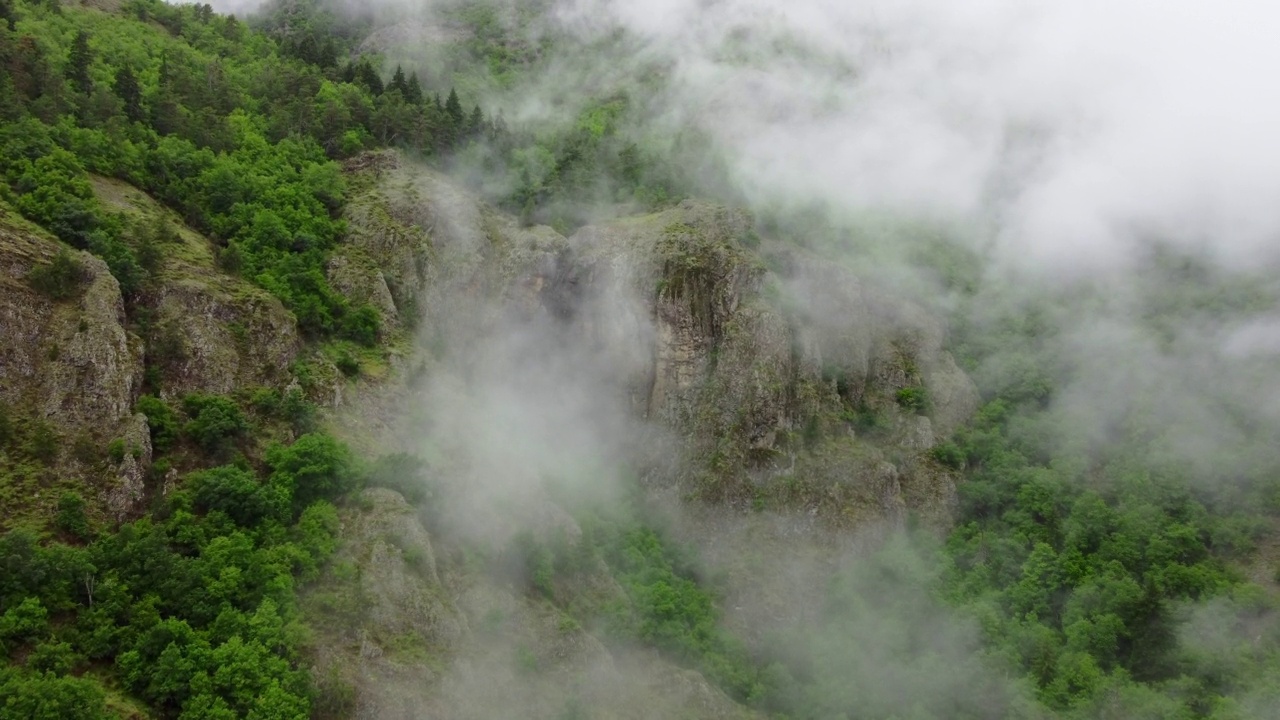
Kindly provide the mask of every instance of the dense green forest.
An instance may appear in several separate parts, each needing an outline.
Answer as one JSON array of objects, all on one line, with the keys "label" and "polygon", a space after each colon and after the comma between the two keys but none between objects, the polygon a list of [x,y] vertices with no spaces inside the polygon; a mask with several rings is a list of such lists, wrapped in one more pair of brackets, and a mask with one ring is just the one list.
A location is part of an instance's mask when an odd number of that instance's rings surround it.
[{"label": "dense green forest", "polygon": [[[383,78],[370,59],[350,56],[346,39],[333,37],[319,54],[306,43],[276,42],[268,26],[256,30],[207,6],[132,1],[115,12],[7,0],[0,5],[0,172],[0,200],[71,246],[103,257],[123,292],[131,325],[149,339],[147,389],[159,391],[156,365],[169,360],[163,338],[149,331],[147,310],[136,303],[165,253],[175,252],[176,235],[165,220],[147,223],[110,211],[94,197],[89,173],[117,178],[144,189],[217,243],[219,268],[247,279],[280,298],[309,337],[374,344],[379,319],[372,307],[353,305],[330,287],[323,272],[328,253],[342,237],[343,178],[337,161],[368,148],[398,146],[426,156],[445,154],[493,129],[478,108],[465,113],[456,93],[428,95],[415,76]],[[98,718],[133,714],[141,702],[164,718],[295,718],[308,716],[315,691],[298,655],[309,633],[298,617],[295,586],[312,578],[334,546],[337,517],[331,502],[356,485],[358,472],[348,449],[315,427],[316,410],[300,393],[259,389],[236,397],[188,395],[175,405],[145,394],[135,407],[148,418],[155,452],[153,478],[176,466],[186,475],[182,485],[146,518],[113,529],[95,520],[78,492],[63,494],[55,517],[29,527],[7,517],[0,545],[0,646],[10,660],[0,672],[0,718]],[[0,409],[0,449],[6,479],[38,470],[58,455],[57,439],[49,425]],[[33,287],[56,300],[73,296],[84,271],[66,252],[28,277]],[[131,450],[117,440],[104,451],[117,459]]]},{"label": "dense green forest", "polygon": [[[638,500],[627,508],[577,507],[583,537],[575,543],[522,536],[496,562],[513,561],[525,595],[560,606],[610,643],[642,645],[703,674],[735,700],[778,718],[1258,718],[1280,706],[1280,637],[1275,594],[1243,571],[1280,514],[1280,473],[1266,461],[1207,480],[1177,463],[1159,461],[1159,435],[1139,421],[1119,432],[1104,456],[1073,451],[1049,409],[1056,392],[1047,353],[1022,358],[1021,371],[985,386],[978,416],[933,452],[932,461],[962,476],[953,528],[943,539],[924,527],[871,560],[868,578],[833,576],[816,625],[780,629],[774,651],[753,650],[724,629],[717,585]],[[148,342],[148,363],[164,362],[164,346],[137,305],[164,253],[172,251],[174,228],[113,213],[94,197],[92,175],[116,178],[144,190],[215,242],[219,271],[244,278],[281,300],[311,343],[378,344],[379,311],[343,297],[326,280],[325,265],[347,231],[341,216],[349,193],[341,163],[367,150],[392,147],[467,179],[523,222],[574,230],[599,206],[666,207],[694,188],[672,160],[647,151],[623,130],[635,99],[622,92],[592,99],[557,129],[524,130],[460,97],[452,81],[356,52],[371,19],[349,19],[308,3],[271,5],[252,21],[214,13],[210,6],[130,0],[111,12],[50,1],[0,0],[0,201],[72,247],[101,257],[120,284],[130,322]],[[154,476],[177,467],[183,481],[144,518],[114,527],[94,519],[77,493],[62,494],[55,517],[5,527],[0,551],[0,719],[127,717],[140,709],[181,720],[305,718],[327,701],[304,668],[311,631],[299,609],[298,588],[316,579],[337,545],[338,505],[364,483],[390,485],[430,512],[433,495],[414,483],[411,457],[391,474],[370,469],[317,424],[318,409],[296,388],[160,399],[159,375],[150,371],[135,410],[146,416],[156,454]],[[935,609],[952,611],[982,637],[973,661],[992,685],[966,697],[879,698],[870,678],[842,674],[869,613],[903,632],[899,661],[942,672],[942,663],[910,635],[909,619]],[[455,11],[474,36],[456,66],[483,66],[494,83],[515,84],[522,61],[484,7]],[[0,470],[46,466],[57,442],[45,423],[13,415],[0,404]],[[975,367],[1002,346],[1035,347],[1047,332],[1029,320],[993,330],[963,328],[958,341]],[[65,251],[27,280],[52,299],[68,298],[82,271]],[[596,605],[571,593],[604,567],[624,599]],[[923,389],[898,395],[903,408],[928,414]],[[96,451],[120,457],[132,450],[117,443]]]},{"label": "dense green forest", "polygon": [[95,202],[85,175],[90,172],[129,181],[180,212],[187,223],[219,241],[219,264],[278,295],[312,337],[341,337],[370,344],[377,319],[371,307],[354,307],[329,287],[323,269],[327,254],[344,233],[339,215],[345,191],[337,160],[374,146],[402,146],[424,154],[444,154],[493,129],[478,108],[465,112],[456,92],[428,96],[415,77],[399,71],[386,83],[368,58],[336,62],[342,39],[329,39],[325,52],[311,51],[309,43],[276,43],[269,32],[251,30],[233,16],[215,15],[207,5],[169,5],[162,2],[130,2],[118,13],[62,8],[56,4],[9,4],[0,53],[9,69],[0,88],[4,124],[1,130],[6,197],[23,215],[44,226],[73,247],[90,250],[105,259],[127,295],[137,292],[145,281],[145,229],[129,227]]}]

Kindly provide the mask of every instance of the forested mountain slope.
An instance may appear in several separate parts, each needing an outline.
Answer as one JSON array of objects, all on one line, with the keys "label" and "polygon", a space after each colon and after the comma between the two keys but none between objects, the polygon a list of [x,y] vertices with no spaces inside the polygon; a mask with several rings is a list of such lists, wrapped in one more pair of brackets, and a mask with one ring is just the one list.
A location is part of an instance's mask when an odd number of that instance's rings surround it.
[{"label": "forested mountain slope", "polygon": [[[1077,317],[1111,301],[1072,286],[1006,286],[981,255],[929,220],[752,202],[699,129],[671,128],[650,103],[676,97],[671,61],[622,29],[590,42],[554,22],[556,3],[457,2],[418,8],[277,2],[239,19],[203,5],[0,1],[0,653],[0,718],[655,718],[1267,718],[1280,701],[1275,549],[1280,477],[1269,398],[1275,377],[1264,355],[1202,355],[1186,328],[1244,328],[1276,307],[1280,291],[1266,271],[1226,271],[1195,255],[1157,246],[1125,280],[1125,326],[1098,325],[1115,347],[1153,346],[1140,355],[1086,353]],[[838,61],[776,38],[761,55],[744,33],[720,57],[751,68],[776,57],[838,71]],[[1153,358],[1166,381],[1096,387],[1085,381]]]}]

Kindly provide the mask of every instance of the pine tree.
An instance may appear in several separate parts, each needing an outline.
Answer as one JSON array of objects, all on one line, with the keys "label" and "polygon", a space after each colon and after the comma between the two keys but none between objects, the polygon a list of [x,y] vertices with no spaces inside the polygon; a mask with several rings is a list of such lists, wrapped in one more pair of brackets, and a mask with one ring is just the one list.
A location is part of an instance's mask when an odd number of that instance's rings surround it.
[{"label": "pine tree", "polygon": [[169,62],[167,54],[162,53],[159,71],[159,80],[156,92],[152,97],[150,105],[150,123],[155,130],[163,135],[174,133],[180,129],[181,123],[181,114],[174,79],[173,70]]},{"label": "pine tree", "polygon": [[142,122],[145,118],[141,103],[141,91],[135,76],[130,67],[126,64],[118,70],[115,77],[114,88],[115,92],[120,98],[124,104],[124,111],[127,118],[132,122]]},{"label": "pine tree", "polygon": [[344,64],[339,73],[339,78],[346,83],[355,83],[358,73],[356,65],[350,61],[349,61]]},{"label": "pine tree", "polygon": [[163,87],[171,84],[173,80],[173,76],[172,69],[169,63],[168,53],[162,51],[160,57],[161,62],[158,73],[158,82],[159,86]]},{"label": "pine tree", "polygon": [[222,27],[222,36],[226,39],[233,42],[238,42],[242,36],[242,27],[240,23],[234,15],[228,15]]},{"label": "pine tree", "polygon": [[397,65],[391,82],[387,89],[399,91],[403,97],[407,97],[407,82],[401,66]]},{"label": "pine tree", "polygon": [[452,89],[444,105],[444,109],[448,117],[454,128],[460,130],[464,127],[465,113],[455,89]]},{"label": "pine tree", "polygon": [[39,45],[32,36],[26,35],[18,41],[10,69],[15,89],[28,101],[33,101],[43,96],[49,89],[51,79],[51,72]]},{"label": "pine tree", "polygon": [[337,48],[332,38],[328,38],[322,45],[316,64],[323,69],[336,67],[337,63]]},{"label": "pine tree", "polygon": [[92,80],[89,73],[89,69],[92,62],[92,55],[89,45],[89,36],[86,31],[80,30],[73,41],[69,56],[65,75],[79,93],[87,95],[92,91]]},{"label": "pine tree", "polygon": [[4,19],[10,32],[15,30],[16,18],[12,4],[12,0],[0,0],[0,19]]},{"label": "pine tree", "polygon": [[357,71],[361,83],[365,85],[373,95],[378,96],[384,92],[384,85],[382,79],[378,73],[367,60],[362,60],[357,67]]},{"label": "pine tree", "polygon": [[423,104],[424,97],[420,82],[416,72],[413,72],[406,83],[405,96],[406,101],[413,105],[419,106]]},{"label": "pine tree", "polygon": [[296,57],[309,64],[316,64],[319,57],[320,49],[313,33],[307,32],[298,40],[292,44],[292,54]]},{"label": "pine tree", "polygon": [[483,133],[485,120],[483,113],[478,104],[473,109],[467,124],[466,131],[466,135],[470,138],[477,138]]}]

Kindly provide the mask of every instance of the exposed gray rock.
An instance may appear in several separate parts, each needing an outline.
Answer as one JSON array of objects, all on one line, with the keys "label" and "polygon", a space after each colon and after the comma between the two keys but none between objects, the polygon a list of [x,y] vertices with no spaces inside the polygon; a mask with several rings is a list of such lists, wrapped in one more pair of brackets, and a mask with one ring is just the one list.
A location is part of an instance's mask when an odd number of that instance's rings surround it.
[{"label": "exposed gray rock", "polygon": [[151,465],[153,449],[151,443],[149,427],[145,415],[137,414],[126,420],[120,440],[124,443],[125,455],[114,469],[115,483],[104,491],[103,501],[110,515],[118,522],[137,516],[143,509],[147,475]]},{"label": "exposed gray rock", "polygon": [[288,367],[298,356],[301,344],[295,319],[276,298],[259,289],[230,277],[174,262],[167,270],[162,281],[145,302],[155,309],[158,341],[152,344],[153,349],[163,349],[167,356],[155,358],[163,372],[162,393],[167,398],[194,392],[226,394],[238,388],[257,386],[278,386],[289,377]]}]

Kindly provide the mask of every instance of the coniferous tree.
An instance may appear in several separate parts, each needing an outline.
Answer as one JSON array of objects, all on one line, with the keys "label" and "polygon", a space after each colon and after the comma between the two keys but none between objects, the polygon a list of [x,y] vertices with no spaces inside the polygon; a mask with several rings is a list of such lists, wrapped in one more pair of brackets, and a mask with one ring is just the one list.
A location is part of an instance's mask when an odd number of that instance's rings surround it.
[{"label": "coniferous tree", "polygon": [[162,135],[166,135],[178,132],[181,124],[181,113],[172,70],[167,54],[162,54],[159,72],[159,80],[156,92],[150,104],[150,121],[153,128]]},{"label": "coniferous tree", "polygon": [[71,48],[65,75],[79,94],[88,95],[92,89],[92,80],[89,73],[89,69],[92,62],[92,55],[89,45],[89,34],[81,29],[76,35]]},{"label": "coniferous tree", "polygon": [[482,134],[485,124],[484,115],[478,103],[474,108],[467,123],[466,130],[467,137],[472,138],[477,138]]},{"label": "coniferous tree", "polygon": [[447,152],[456,148],[466,136],[466,115],[455,90],[451,90],[448,98],[444,103],[440,116],[440,129],[438,144],[441,150]]},{"label": "coniferous tree", "polygon": [[406,101],[413,105],[419,106],[423,104],[424,97],[420,82],[416,72],[412,72],[406,82],[405,95]]},{"label": "coniferous tree", "polygon": [[336,67],[337,63],[337,48],[332,38],[327,38],[321,46],[317,59],[315,64],[324,69]]},{"label": "coniferous tree", "polygon": [[289,43],[288,49],[292,55],[309,64],[316,64],[320,55],[320,49],[315,37],[311,32],[305,32],[301,38],[295,42]]},{"label": "coniferous tree", "polygon": [[452,89],[445,103],[444,109],[450,121],[455,129],[460,129],[464,127],[465,113],[455,89]]},{"label": "coniferous tree", "polygon": [[228,15],[222,27],[222,36],[227,40],[234,42],[240,41],[242,34],[242,27],[240,23],[234,15]]},{"label": "coniferous tree", "polygon": [[124,113],[131,122],[142,122],[145,118],[141,102],[141,91],[136,78],[130,67],[126,64],[118,70],[115,77],[114,88],[115,92],[124,104]]},{"label": "coniferous tree", "polygon": [[379,74],[372,66],[368,60],[361,60],[356,70],[361,83],[365,85],[373,95],[377,96],[382,94],[385,88],[382,80]]},{"label": "coniferous tree", "polygon": [[9,31],[14,31],[16,26],[16,18],[12,4],[12,0],[0,0],[0,19],[3,19],[6,23]]},{"label": "coniferous tree", "polygon": [[12,63],[12,77],[16,89],[29,101],[42,97],[49,89],[50,74],[48,64],[40,47],[33,37],[26,35],[19,40]]},{"label": "coniferous tree", "polygon": [[398,90],[402,96],[407,97],[407,82],[401,66],[397,65],[391,82],[387,88],[391,90]]}]

